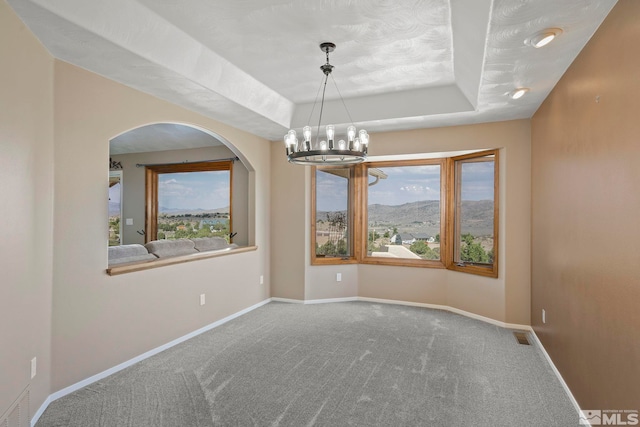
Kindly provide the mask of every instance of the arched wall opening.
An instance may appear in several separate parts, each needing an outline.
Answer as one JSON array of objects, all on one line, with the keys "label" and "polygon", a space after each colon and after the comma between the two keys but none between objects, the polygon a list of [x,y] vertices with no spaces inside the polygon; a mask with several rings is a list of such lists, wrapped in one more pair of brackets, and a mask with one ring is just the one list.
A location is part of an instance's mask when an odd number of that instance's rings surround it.
[{"label": "arched wall opening", "polygon": [[174,179],[167,179],[164,185],[166,194],[176,193],[172,196],[186,204],[182,209],[175,206],[159,206],[159,213],[179,220],[192,219],[189,226],[191,232],[199,228],[202,236],[208,227],[215,232],[217,225],[209,225],[226,211],[232,212],[232,222],[226,234],[232,235],[233,243],[243,247],[254,242],[250,222],[256,215],[249,211],[254,204],[250,199],[254,176],[253,168],[242,152],[227,139],[216,133],[202,127],[180,122],[160,122],[142,125],[125,131],[109,140],[109,169],[110,173],[109,192],[109,244],[143,244],[151,239],[145,235],[145,165],[179,164],[197,162],[212,162],[231,159],[233,164],[229,188],[229,206],[217,206],[212,199],[215,195],[213,188],[207,200],[199,200],[198,196],[205,199],[204,189],[193,182],[178,182]]}]

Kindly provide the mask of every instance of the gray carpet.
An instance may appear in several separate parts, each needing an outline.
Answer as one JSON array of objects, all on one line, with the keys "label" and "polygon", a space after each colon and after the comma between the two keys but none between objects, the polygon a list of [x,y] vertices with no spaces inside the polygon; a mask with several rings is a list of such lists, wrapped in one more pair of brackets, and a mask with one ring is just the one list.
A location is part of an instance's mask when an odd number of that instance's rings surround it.
[{"label": "gray carpet", "polygon": [[569,399],[537,347],[518,344],[511,331],[448,312],[404,306],[357,302],[305,305],[272,302],[236,319],[51,403],[38,422],[37,427],[62,426],[484,426],[577,426],[578,417]]}]

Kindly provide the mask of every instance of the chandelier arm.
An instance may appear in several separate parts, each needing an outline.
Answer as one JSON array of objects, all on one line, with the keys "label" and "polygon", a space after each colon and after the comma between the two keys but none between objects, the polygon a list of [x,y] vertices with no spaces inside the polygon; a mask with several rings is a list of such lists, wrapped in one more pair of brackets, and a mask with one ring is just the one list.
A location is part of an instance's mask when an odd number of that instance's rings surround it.
[{"label": "chandelier arm", "polygon": [[332,75],[331,77],[337,92],[343,105],[346,112],[352,125],[354,124],[354,122],[347,107],[343,97],[342,96],[337,84],[334,79]]}]

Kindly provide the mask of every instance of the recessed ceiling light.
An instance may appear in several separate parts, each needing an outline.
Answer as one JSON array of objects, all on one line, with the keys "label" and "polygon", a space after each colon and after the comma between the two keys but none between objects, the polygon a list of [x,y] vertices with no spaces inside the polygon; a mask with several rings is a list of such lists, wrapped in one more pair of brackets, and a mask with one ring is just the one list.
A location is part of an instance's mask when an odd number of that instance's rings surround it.
[{"label": "recessed ceiling light", "polygon": [[529,45],[535,48],[540,48],[547,45],[563,32],[561,28],[548,28],[543,30],[536,33],[527,39],[525,40],[525,44]]},{"label": "recessed ceiling light", "polygon": [[508,96],[513,99],[516,100],[520,98],[526,94],[530,89],[528,88],[517,88],[512,91],[508,93]]}]

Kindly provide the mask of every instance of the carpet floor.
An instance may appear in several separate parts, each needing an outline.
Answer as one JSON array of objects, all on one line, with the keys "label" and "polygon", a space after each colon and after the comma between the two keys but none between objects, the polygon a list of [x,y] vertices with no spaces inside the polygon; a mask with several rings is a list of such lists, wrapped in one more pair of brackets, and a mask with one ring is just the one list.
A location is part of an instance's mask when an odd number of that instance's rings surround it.
[{"label": "carpet floor", "polygon": [[578,416],[563,388],[536,345],[519,345],[512,331],[445,311],[397,305],[362,302],[348,302],[308,305],[272,302],[51,403],[37,423],[37,427],[66,426],[182,426],[386,426],[577,426]]}]

